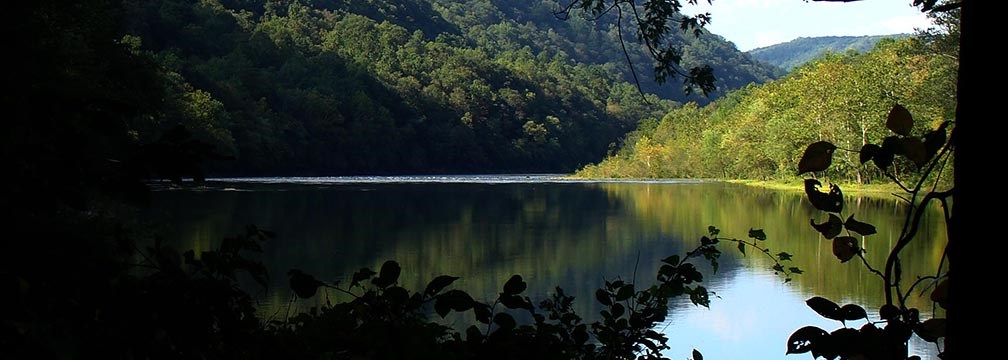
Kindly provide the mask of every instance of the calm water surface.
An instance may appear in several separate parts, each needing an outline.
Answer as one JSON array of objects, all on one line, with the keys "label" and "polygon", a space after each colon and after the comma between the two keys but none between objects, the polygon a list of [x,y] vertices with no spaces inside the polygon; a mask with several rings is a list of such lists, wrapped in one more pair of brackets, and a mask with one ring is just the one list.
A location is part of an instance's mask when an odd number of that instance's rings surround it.
[{"label": "calm water surface", "polygon": [[[721,228],[723,236],[744,237],[750,228],[763,228],[769,237],[766,244],[775,253],[783,250],[794,255],[793,265],[806,271],[787,284],[768,268],[773,264],[751,252],[745,258],[730,244],[725,244],[718,273],[703,265],[705,287],[717,293],[709,309],[692,306],[686,298],[677,301],[668,323],[661,327],[670,338],[670,358],[684,360],[695,347],[711,359],[805,359],[808,354],[784,356],[789,333],[808,324],[832,331],[841,324],[821,318],[804,305],[804,300],[816,294],[841,303],[859,303],[873,313],[883,301],[880,280],[854,261],[842,264],[832,255],[831,245],[809,226],[809,219],[824,220],[826,216],[812,208],[800,193],[776,191],[716,182],[678,181],[583,182],[553,176],[466,176],[218,179],[201,189],[155,191],[150,218],[165,224],[164,234],[181,248],[211,250],[224,238],[251,224],[276,232],[279,237],[265,244],[262,259],[271,273],[271,288],[260,293],[262,311],[275,313],[291,299],[284,274],[295,267],[326,281],[346,280],[360,267],[378,268],[386,260],[397,260],[404,269],[400,282],[408,289],[421,289],[438,274],[462,276],[453,286],[483,300],[492,300],[509,276],[520,273],[530,285],[527,293],[537,302],[559,285],[578,298],[577,310],[585,319],[601,310],[591,295],[606,279],[620,277],[631,282],[637,266],[637,284],[651,283],[661,258],[693,249],[710,224]],[[869,263],[881,269],[887,250],[897,238],[905,206],[892,199],[849,198],[843,213],[876,225],[879,233],[862,239]],[[903,267],[908,280],[934,271],[942,255],[944,226],[937,211],[925,222],[919,239],[905,251]],[[933,345],[916,341],[911,352],[926,358],[936,358]],[[934,315],[926,294],[909,299],[927,317]],[[296,304],[302,310],[325,302],[322,295]],[[457,324],[472,321],[468,314],[449,319]]]}]

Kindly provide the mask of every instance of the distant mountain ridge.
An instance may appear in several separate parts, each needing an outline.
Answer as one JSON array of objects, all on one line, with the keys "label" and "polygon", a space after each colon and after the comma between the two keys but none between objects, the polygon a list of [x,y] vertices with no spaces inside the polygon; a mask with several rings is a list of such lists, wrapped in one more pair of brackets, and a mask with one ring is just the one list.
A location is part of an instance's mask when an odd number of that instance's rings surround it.
[{"label": "distant mountain ridge", "polygon": [[911,34],[893,34],[889,35],[845,36],[800,37],[787,42],[759,48],[746,52],[758,60],[774,65],[789,71],[794,68],[814,59],[826,52],[836,52],[840,53],[852,50],[862,53],[872,49],[877,42],[884,38],[892,38],[899,39],[909,37]]}]

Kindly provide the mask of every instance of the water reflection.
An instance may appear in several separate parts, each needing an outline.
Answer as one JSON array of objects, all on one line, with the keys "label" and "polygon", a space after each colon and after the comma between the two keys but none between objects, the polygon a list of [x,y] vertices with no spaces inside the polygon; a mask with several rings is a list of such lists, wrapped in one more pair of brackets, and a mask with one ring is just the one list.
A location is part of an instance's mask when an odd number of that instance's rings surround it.
[{"label": "water reflection", "polygon": [[[363,265],[377,269],[384,260],[395,259],[404,267],[401,281],[406,288],[420,289],[438,274],[462,276],[454,286],[467,291],[478,299],[492,299],[512,273],[525,276],[533,300],[542,299],[558,284],[578,298],[577,309],[585,317],[598,312],[592,294],[606,276],[631,280],[638,266],[637,283],[650,282],[660,258],[692,249],[709,224],[723,228],[722,234],[744,236],[750,227],[765,228],[772,250],[793,253],[795,265],[807,271],[787,285],[767,270],[771,264],[757,256],[741,257],[733,247],[725,246],[719,274],[705,270],[705,284],[722,296],[712,300],[711,310],[699,309],[684,302],[677,305],[669,331],[674,358],[685,358],[692,346],[702,350],[710,358],[735,358],[741,351],[754,358],[783,358],[785,340],[791,331],[808,324],[834,330],[838,325],[820,318],[802,304],[813,293],[842,303],[853,302],[877,309],[882,297],[880,281],[859,264],[841,264],[832,256],[831,247],[808,224],[810,218],[824,218],[802,199],[801,194],[773,191],[720,183],[371,183],[361,182],[337,184],[218,183],[203,191],[157,191],[151,217],[173,225],[165,232],[182,246],[205,250],[249,223],[277,232],[280,237],[264,246],[263,260],[273,276],[271,290],[263,296],[265,312],[287,304],[286,271],[296,267],[327,281],[344,280]],[[854,212],[858,219],[876,224],[880,233],[863,239],[869,263],[881,268],[886,250],[897,237],[903,209],[896,201],[850,198],[844,215]],[[935,215],[925,223],[920,240],[907,250],[903,268],[909,279],[935,271],[944,242],[930,238],[945,231]],[[909,302],[924,309],[931,309],[925,297],[912,296]],[[318,303],[298,303],[302,309]]]}]

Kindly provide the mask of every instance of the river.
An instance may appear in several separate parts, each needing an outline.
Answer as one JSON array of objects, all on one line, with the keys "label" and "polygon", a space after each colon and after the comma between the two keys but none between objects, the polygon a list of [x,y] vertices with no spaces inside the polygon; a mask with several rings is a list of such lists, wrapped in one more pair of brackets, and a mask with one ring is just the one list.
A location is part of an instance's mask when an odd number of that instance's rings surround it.
[{"label": "river", "polygon": [[[559,286],[577,297],[577,311],[588,320],[601,309],[592,295],[605,279],[622,278],[640,284],[652,282],[661,258],[694,248],[710,224],[722,228],[722,236],[745,238],[750,228],[763,228],[772,253],[783,251],[793,254],[792,265],[805,271],[787,284],[769,268],[773,263],[751,250],[744,256],[730,244],[724,244],[718,273],[703,265],[704,286],[715,292],[709,309],[693,306],[686,298],[678,299],[663,331],[670,337],[668,357],[685,360],[694,347],[710,359],[752,358],[757,359],[807,358],[808,354],[784,356],[789,333],[808,324],[832,331],[842,325],[822,318],[804,305],[804,299],[820,295],[841,304],[860,303],[873,317],[883,300],[881,281],[856,260],[841,264],[832,254],[831,247],[809,224],[810,218],[822,223],[827,215],[814,209],[800,193],[762,189],[729,183],[696,181],[583,181],[545,175],[510,175],[506,176],[461,176],[211,179],[205,187],[155,190],[147,219],[159,225],[165,237],[183,249],[208,250],[249,224],[275,232],[278,237],[264,244],[262,258],[272,277],[268,290],[256,290],[264,313],[280,313],[291,297],[285,274],[295,267],[326,281],[346,280],[360,267],[378,268],[386,260],[397,260],[404,270],[400,282],[408,289],[422,290],[426,283],[441,273],[462,277],[452,287],[467,291],[478,300],[491,300],[512,274],[521,274],[529,285],[528,294],[537,302]],[[849,197],[843,214],[877,225],[878,234],[860,238],[870,264],[881,269],[888,250],[899,235],[906,206],[894,197]],[[933,275],[944,249],[944,225],[937,210],[928,216],[916,241],[904,251],[903,272],[910,281],[919,275]],[[915,338],[910,352],[926,359],[936,359],[936,348]],[[908,299],[926,317],[937,316],[926,294]],[[295,309],[306,309],[326,302],[322,296],[296,303]],[[449,321],[460,323],[472,320],[456,316]],[[858,328],[864,322],[847,322]],[[337,294],[323,294],[337,300]]]}]

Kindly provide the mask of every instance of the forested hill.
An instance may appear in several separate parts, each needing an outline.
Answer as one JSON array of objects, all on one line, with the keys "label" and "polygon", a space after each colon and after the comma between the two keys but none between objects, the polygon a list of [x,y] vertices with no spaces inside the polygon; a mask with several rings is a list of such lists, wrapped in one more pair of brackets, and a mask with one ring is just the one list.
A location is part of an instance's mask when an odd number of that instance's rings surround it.
[{"label": "forested hill", "polygon": [[[675,103],[660,98],[706,102],[708,98],[683,96],[679,79],[660,87],[651,82],[651,63],[634,41],[627,43],[646,91],[659,94],[644,103],[631,82],[612,20],[594,22],[575,16],[565,23],[554,16],[556,1],[440,0],[323,0],[309,1],[168,0],[155,2],[123,2],[124,44],[158,63],[164,96],[160,112],[132,125],[131,133],[141,142],[151,142],[179,123],[235,160],[212,166],[218,174],[292,174],[315,175],[456,172],[567,171],[600,159],[642,119],[657,119]],[[705,33],[699,38],[683,35],[685,65],[708,64],[714,67],[720,89],[711,97],[752,82],[761,83],[780,75],[777,69],[752,59],[718,36]]]},{"label": "forested hill", "polygon": [[895,34],[891,35],[857,36],[834,36],[812,37],[801,37],[787,42],[759,48],[746,52],[759,60],[782,68],[789,71],[822,55],[827,52],[842,53],[852,50],[858,52],[865,52],[871,50],[878,41],[885,38],[901,39],[910,36],[909,34]]},{"label": "forested hill", "polygon": [[[632,76],[626,64],[626,58],[621,48],[615,17],[603,17],[597,20],[587,20],[575,12],[568,20],[561,20],[555,14],[564,1],[552,0],[513,1],[508,0],[432,0],[437,11],[461,29],[465,38],[474,41],[476,46],[494,52],[512,50],[527,46],[534,52],[558,54],[577,63],[588,64],[609,65],[623,74],[623,80],[632,82]],[[779,68],[756,60],[746,53],[736,49],[734,44],[717,35],[704,31],[698,36],[673,30],[668,41],[674,44],[683,44],[682,57],[684,67],[707,65],[714,67],[718,90],[706,97],[701,95],[685,96],[678,80],[662,85],[654,83],[652,69],[653,63],[642,46],[632,36],[638,31],[632,27],[624,30],[623,34],[630,57],[638,72],[640,82],[645,91],[679,102],[693,101],[705,104],[733,89],[740,88],[750,83],[763,83],[780,77],[784,73]],[[629,15],[623,24],[633,24]]]},{"label": "forested hill", "polygon": [[[579,174],[585,177],[758,179],[763,180],[795,180],[797,173],[797,165],[807,145],[819,141],[828,141],[840,148],[854,151],[837,150],[827,175],[831,181],[847,181],[865,183],[888,180],[876,167],[860,164],[858,150],[866,143],[878,144],[893,133],[885,127],[887,114],[894,104],[901,104],[913,114],[915,135],[936,129],[941,122],[954,119],[957,62],[955,53],[946,53],[922,39],[909,38],[900,40],[882,39],[873,50],[863,54],[830,54],[797,68],[781,80],[738,90],[704,107],[688,104],[665,115],[660,122],[645,126],[627,137],[627,142],[618,153],[599,164],[585,167]],[[891,169],[897,178],[915,170],[915,165],[900,158]]]}]

